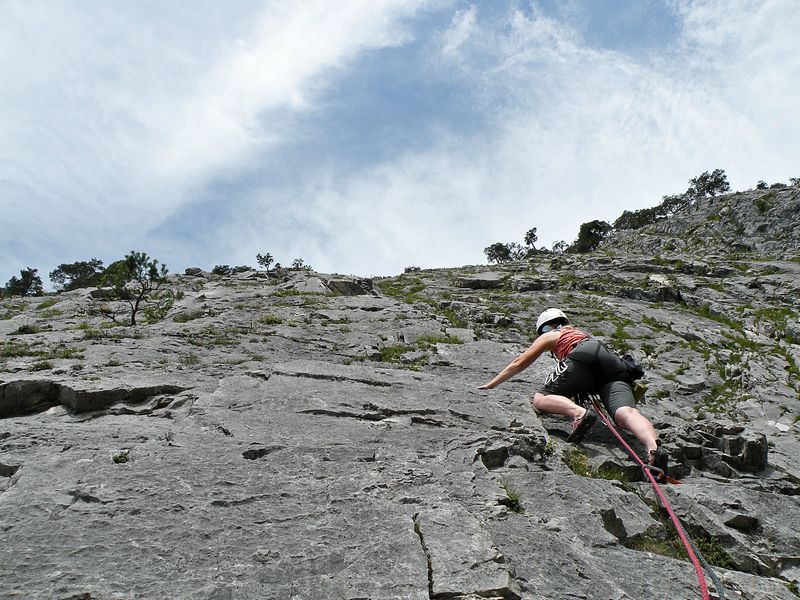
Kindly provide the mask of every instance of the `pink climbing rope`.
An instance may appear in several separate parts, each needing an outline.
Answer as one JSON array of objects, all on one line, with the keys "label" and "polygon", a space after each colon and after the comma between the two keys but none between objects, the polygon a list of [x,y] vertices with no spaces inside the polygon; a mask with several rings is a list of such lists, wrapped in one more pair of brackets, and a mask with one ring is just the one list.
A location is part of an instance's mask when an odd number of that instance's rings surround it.
[{"label": "pink climbing rope", "polygon": [[703,600],[711,600],[702,566],[693,549],[693,545],[685,532],[667,499],[650,470],[649,465],[646,465],[615,428],[610,419],[598,405],[596,399],[592,397],[591,402],[595,410],[608,428],[616,437],[647,475],[654,490],[673,523],[678,533],[696,572]]}]

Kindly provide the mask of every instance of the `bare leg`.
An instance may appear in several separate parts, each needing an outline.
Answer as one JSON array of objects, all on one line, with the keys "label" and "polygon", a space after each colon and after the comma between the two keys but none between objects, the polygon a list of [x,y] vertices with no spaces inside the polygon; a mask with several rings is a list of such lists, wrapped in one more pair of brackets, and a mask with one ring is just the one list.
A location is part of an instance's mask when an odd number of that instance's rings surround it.
[{"label": "bare leg", "polygon": [[649,420],[640,413],[637,409],[630,407],[621,407],[614,413],[614,419],[619,426],[629,431],[646,447],[648,451],[655,450],[657,447],[656,441],[658,436]]},{"label": "bare leg", "polygon": [[550,414],[555,414],[572,417],[573,420],[581,418],[586,413],[586,409],[576,404],[567,397],[553,394],[547,395],[536,393],[533,399],[533,406],[539,411]]}]

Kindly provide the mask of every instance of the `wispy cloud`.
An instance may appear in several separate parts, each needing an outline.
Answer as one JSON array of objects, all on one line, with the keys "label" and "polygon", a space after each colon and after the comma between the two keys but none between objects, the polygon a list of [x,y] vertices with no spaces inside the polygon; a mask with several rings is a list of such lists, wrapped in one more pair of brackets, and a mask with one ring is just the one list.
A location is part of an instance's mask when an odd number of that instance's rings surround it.
[{"label": "wispy cloud", "polygon": [[20,265],[52,260],[54,252],[63,260],[115,247],[117,252],[140,243],[144,233],[203,190],[204,185],[225,171],[250,168],[264,149],[291,136],[289,114],[313,110],[316,97],[332,76],[363,51],[402,43],[412,34],[403,22],[426,3],[422,1],[293,2],[278,0],[266,3],[242,2],[222,12],[215,3],[194,4],[188,9],[140,4],[90,4],[78,9],[65,5],[12,2],[0,7],[5,33],[1,40],[0,85],[6,90],[0,103],[0,134],[4,142],[0,157],[4,249],[0,272],[13,271]]},{"label": "wispy cloud", "polygon": [[[678,7],[685,24],[668,54],[637,59],[603,47],[590,47],[571,26],[538,12],[509,11],[506,15],[481,21],[475,7],[455,14],[451,26],[441,33],[435,69],[468,84],[489,125],[478,135],[467,136],[453,130],[445,142],[328,184],[338,191],[325,214],[348,214],[355,224],[319,258],[326,263],[348,264],[362,270],[371,261],[397,271],[407,264],[441,265],[483,261],[481,249],[493,241],[520,241],[527,228],[537,226],[542,243],[574,240],[580,223],[596,218],[612,220],[624,210],[654,205],[664,194],[685,191],[689,178],[711,168],[725,167],[735,188],[749,188],[759,179],[784,180],[792,173],[794,152],[800,133],[788,105],[798,78],[784,83],[770,72],[794,73],[800,46],[789,30],[797,18],[789,5],[746,7],[733,12],[727,3],[710,4],[692,3]],[[768,94],[747,78],[751,72],[767,78],[774,86]],[[768,32],[779,23],[780,40],[771,41]],[[775,68],[776,53],[792,56]],[[369,248],[369,259],[359,254],[359,248]]]}]

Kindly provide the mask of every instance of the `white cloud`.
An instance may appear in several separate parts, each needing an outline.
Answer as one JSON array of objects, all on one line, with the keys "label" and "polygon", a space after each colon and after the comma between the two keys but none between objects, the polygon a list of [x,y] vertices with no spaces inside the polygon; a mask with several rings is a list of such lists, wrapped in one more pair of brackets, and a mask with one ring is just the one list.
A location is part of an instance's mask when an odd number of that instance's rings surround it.
[{"label": "white cloud", "polygon": [[170,178],[184,172],[187,177],[208,176],[208,171],[230,165],[240,166],[260,146],[279,142],[287,133],[284,126],[271,119],[271,111],[306,111],[314,105],[313,93],[322,85],[329,71],[339,68],[364,50],[402,44],[411,34],[402,24],[402,19],[411,16],[424,2],[358,0],[332,3],[323,0],[299,3],[286,0],[272,2],[258,19],[249,38],[239,40],[220,57],[204,76],[183,95],[173,99],[152,124],[152,130],[163,132],[162,148],[152,154],[153,169]]},{"label": "white cloud", "polygon": [[[574,30],[540,14],[530,17],[514,10],[507,19],[480,24],[474,8],[456,15],[440,41],[439,69],[470,83],[491,125],[472,137],[453,132],[434,146],[418,153],[404,153],[383,165],[346,177],[326,172],[307,187],[292,192],[305,213],[297,217],[314,231],[333,232],[321,248],[315,234],[296,236],[294,250],[324,268],[343,267],[354,272],[373,272],[369,265],[383,265],[382,272],[396,272],[410,264],[430,266],[483,261],[482,248],[495,241],[520,241],[527,228],[537,226],[541,243],[575,239],[580,223],[599,218],[611,221],[624,210],[652,206],[665,194],[685,191],[689,178],[707,169],[725,167],[735,185],[745,189],[770,172],[780,179],[789,177],[798,136],[793,132],[784,140],[769,135],[776,128],[795,126],[788,113],[774,113],[775,101],[755,95],[736,95],[746,71],[762,72],[749,51],[731,55],[729,37],[739,31],[753,48],[763,46],[765,36],[745,32],[748,15],[739,15],[719,38],[726,40],[724,47],[703,46],[710,56],[702,72],[689,68],[699,39],[714,35],[689,17],[684,39],[676,41],[674,55],[641,63],[619,53],[586,47]],[[788,33],[774,46],[789,51],[796,43]],[[754,52],[767,57],[763,69],[770,69],[775,48]],[[762,27],[769,28],[784,15],[775,10]],[[777,82],[774,97],[795,85]],[[712,13],[719,18],[730,11],[721,3]],[[714,28],[720,19],[708,17]]]},{"label": "white cloud", "polygon": [[441,51],[443,55],[448,56],[453,55],[464,42],[468,39],[475,27],[477,10],[474,5],[464,10],[457,11],[453,17],[451,25],[442,35]]},{"label": "white cloud", "polygon": [[[800,123],[795,116],[800,87],[800,14],[794,0],[771,0],[732,3],[715,0],[698,0],[693,2],[681,2],[678,6],[685,23],[682,56],[695,84],[727,104],[742,119],[748,121],[761,132],[756,141],[768,144],[766,148],[756,147],[751,150],[751,164],[766,169],[763,178],[786,177],[786,168],[793,168],[790,150],[779,162],[761,158],[783,147],[796,146],[800,130]],[[749,144],[752,140],[741,140]]]},{"label": "white cloud", "polygon": [[189,200],[204,184],[224,172],[253,164],[254,151],[287,135],[285,116],[313,108],[315,93],[364,50],[400,44],[412,34],[403,22],[427,2],[422,0],[352,0],[345,2],[275,0],[261,3],[242,2],[222,12],[213,3],[191,4],[189,8],[99,3],[78,9],[68,5],[10,2],[0,7],[5,33],[0,39],[0,85],[4,90],[0,104],[0,192],[3,215],[0,233],[14,249],[3,249],[0,271],[10,271],[56,254],[61,261],[88,253],[121,252],[140,243],[144,233]]}]

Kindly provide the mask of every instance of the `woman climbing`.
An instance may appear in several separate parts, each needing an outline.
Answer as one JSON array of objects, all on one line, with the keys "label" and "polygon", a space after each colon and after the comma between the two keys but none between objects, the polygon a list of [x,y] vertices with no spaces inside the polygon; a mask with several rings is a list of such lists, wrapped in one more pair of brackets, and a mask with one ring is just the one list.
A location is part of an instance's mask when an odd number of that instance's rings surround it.
[{"label": "woman climbing", "polygon": [[657,479],[664,480],[666,475],[667,456],[650,421],[637,410],[632,387],[627,369],[619,356],[588,334],[570,325],[566,316],[559,308],[548,308],[538,317],[536,328],[538,336],[529,348],[516,358],[489,382],[478,388],[484,390],[491,389],[520,373],[536,361],[544,352],[549,351],[558,361],[554,370],[547,378],[540,392],[534,393],[533,404],[535,409],[544,413],[572,417],[572,431],[567,440],[574,443],[580,442],[597,420],[597,415],[591,407],[581,407],[571,399],[582,393],[598,394],[609,414],[619,426],[631,432],[647,449],[649,462]]}]

